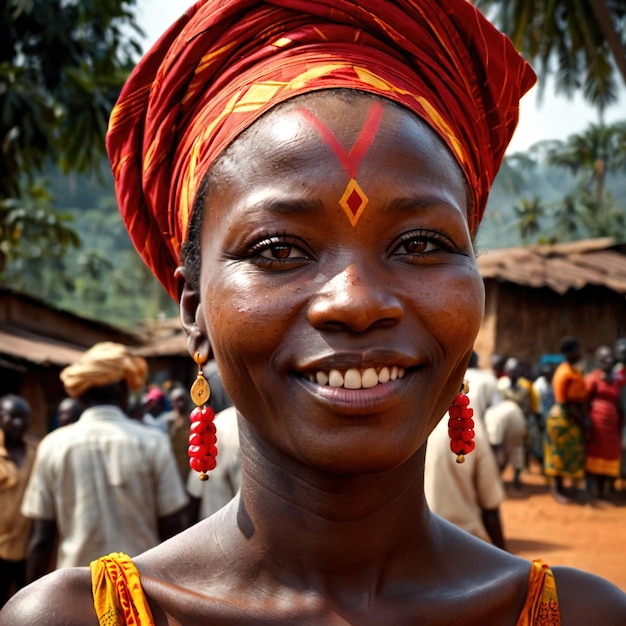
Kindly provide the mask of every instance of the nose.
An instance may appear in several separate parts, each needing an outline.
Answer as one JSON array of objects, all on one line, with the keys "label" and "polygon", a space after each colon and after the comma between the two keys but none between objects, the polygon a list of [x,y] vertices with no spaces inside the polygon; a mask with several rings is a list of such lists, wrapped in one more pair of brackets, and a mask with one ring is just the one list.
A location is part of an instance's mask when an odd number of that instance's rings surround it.
[{"label": "nose", "polygon": [[347,329],[354,332],[362,332],[374,327],[383,327],[393,325],[402,319],[404,310],[400,299],[390,292],[388,285],[379,277],[375,277],[373,272],[368,272],[366,276],[355,264],[351,264],[330,278],[320,289],[310,302],[308,309],[308,319],[315,328],[330,330]]}]

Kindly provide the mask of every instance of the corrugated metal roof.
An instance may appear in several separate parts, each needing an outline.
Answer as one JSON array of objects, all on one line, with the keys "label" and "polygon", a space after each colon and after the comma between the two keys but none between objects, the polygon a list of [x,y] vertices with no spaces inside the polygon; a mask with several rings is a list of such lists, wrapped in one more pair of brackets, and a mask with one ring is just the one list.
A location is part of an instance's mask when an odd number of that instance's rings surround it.
[{"label": "corrugated metal roof", "polygon": [[619,293],[626,294],[626,254],[613,238],[602,238],[557,244],[498,249],[484,251],[478,258],[478,265],[483,278],[490,278],[536,288],[547,287],[560,294],[564,294],[569,290],[579,290],[588,285],[602,286]]}]

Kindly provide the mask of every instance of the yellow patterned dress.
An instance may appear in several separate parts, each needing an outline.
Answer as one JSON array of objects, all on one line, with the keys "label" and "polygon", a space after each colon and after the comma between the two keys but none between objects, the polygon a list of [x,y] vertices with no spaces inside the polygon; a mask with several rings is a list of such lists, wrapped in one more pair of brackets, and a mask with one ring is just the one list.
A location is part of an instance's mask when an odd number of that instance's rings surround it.
[{"label": "yellow patterned dress", "polygon": [[582,407],[587,403],[588,393],[583,374],[566,361],[560,365],[555,372],[552,383],[555,397],[555,405],[551,408],[546,421],[546,439],[544,443],[544,473],[548,476],[555,476],[566,477],[576,480],[584,479],[585,451],[584,433],[580,422],[572,416],[567,408],[576,405]]}]

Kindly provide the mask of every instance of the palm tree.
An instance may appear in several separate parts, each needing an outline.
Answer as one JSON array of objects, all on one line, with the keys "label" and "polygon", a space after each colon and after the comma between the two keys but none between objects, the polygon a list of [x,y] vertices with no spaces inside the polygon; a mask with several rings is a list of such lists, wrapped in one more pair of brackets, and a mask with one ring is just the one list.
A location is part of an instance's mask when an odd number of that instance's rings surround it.
[{"label": "palm tree", "polygon": [[474,4],[480,9],[500,28],[509,35],[517,48],[538,70],[540,94],[543,89],[548,75],[555,75],[557,91],[571,97],[577,90],[582,90],[585,99],[600,111],[601,118],[606,107],[617,100],[617,83],[620,78],[626,85],[626,0],[475,0]]},{"label": "palm tree", "polygon": [[547,152],[547,160],[549,164],[563,167],[580,177],[580,187],[586,187],[593,190],[592,197],[594,202],[600,205],[604,196],[605,181],[607,173],[619,171],[626,168],[626,120],[609,125],[591,124],[583,133],[570,135],[564,142],[557,141],[552,143],[550,148]]},{"label": "palm tree", "polygon": [[517,226],[523,240],[527,242],[532,237],[541,231],[541,221],[545,216],[545,208],[538,197],[535,196],[530,200],[522,198],[519,205],[514,206],[513,209],[518,219]]},{"label": "palm tree", "polygon": [[562,232],[572,235],[584,230],[588,235],[593,237],[612,236],[622,239],[626,236],[624,225],[624,211],[613,196],[604,190],[607,173],[626,171],[626,122],[622,121],[611,125],[591,124],[582,134],[573,134],[562,142],[557,141],[551,142],[546,152],[546,159],[548,164],[564,168],[578,176],[578,185],[576,191],[566,196],[556,209],[555,214],[557,226]]}]

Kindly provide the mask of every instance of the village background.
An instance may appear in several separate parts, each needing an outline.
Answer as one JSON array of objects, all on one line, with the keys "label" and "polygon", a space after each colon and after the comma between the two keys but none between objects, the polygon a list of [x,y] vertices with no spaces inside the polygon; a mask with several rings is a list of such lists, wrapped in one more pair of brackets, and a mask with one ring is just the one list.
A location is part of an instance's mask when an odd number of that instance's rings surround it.
[{"label": "village background", "polygon": [[[588,104],[578,89],[572,98],[555,95],[556,84],[552,77],[524,98],[519,126],[492,191],[485,222],[478,239],[479,265],[487,292],[485,319],[476,345],[482,367],[488,367],[493,354],[514,355],[533,366],[557,352],[559,340],[566,335],[579,336],[589,359],[598,345],[610,345],[626,334],[626,91],[623,78],[616,75],[616,102],[601,108]],[[108,339],[132,345],[149,360],[151,383],[175,380],[189,385],[196,373],[178,323],[177,308],[137,258],[118,214],[108,164],[101,152],[88,168],[59,167],[60,159],[45,159],[15,189],[21,192],[27,183],[30,194],[4,195],[0,207],[0,324],[0,396],[8,392],[22,394],[33,407],[32,434],[42,437],[53,425],[55,408],[64,395],[58,372],[94,343]],[[528,488],[522,496],[512,494],[503,509],[504,526],[511,550],[525,557],[541,556],[554,565],[566,563],[606,576],[626,591],[626,576],[620,556],[626,537],[626,502],[602,509],[558,506],[546,495],[545,482],[538,468],[524,478]],[[169,0],[140,0],[132,5],[143,36],[127,31],[145,49],[188,4]]]}]

